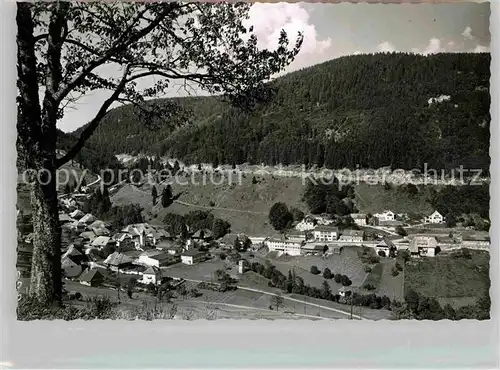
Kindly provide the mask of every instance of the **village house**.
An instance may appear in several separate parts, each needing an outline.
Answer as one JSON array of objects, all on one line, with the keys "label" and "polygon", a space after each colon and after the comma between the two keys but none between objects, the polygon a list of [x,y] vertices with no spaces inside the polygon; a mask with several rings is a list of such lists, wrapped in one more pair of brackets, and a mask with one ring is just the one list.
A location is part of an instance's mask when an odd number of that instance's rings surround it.
[{"label": "village house", "polygon": [[320,226],[316,226],[313,231],[313,235],[316,241],[334,241],[338,239],[338,228],[336,227],[322,225]]},{"label": "village house", "polygon": [[436,210],[429,216],[424,219],[424,223],[437,224],[443,223],[445,220],[445,218]]},{"label": "village house", "polygon": [[409,249],[411,256],[417,257],[422,256],[433,257],[438,253],[439,249],[436,238],[432,236],[417,235],[411,240],[409,245]]},{"label": "village house", "polygon": [[317,223],[315,218],[308,216],[307,216],[302,220],[295,226],[296,230],[303,232],[307,231],[312,230],[314,229]]},{"label": "village house", "polygon": [[82,218],[85,214],[80,210],[77,209],[70,213],[70,217],[75,220],[78,220]]},{"label": "village house", "polygon": [[209,241],[213,238],[213,234],[211,230],[207,229],[202,229],[197,231],[192,235],[192,239],[199,241],[207,242]]},{"label": "village house", "polygon": [[183,252],[181,256],[181,262],[188,265],[191,265],[204,261],[206,257],[206,253],[195,249],[192,249],[188,251]]},{"label": "village house", "polygon": [[362,226],[366,226],[367,222],[367,214],[357,213],[353,213],[350,215],[356,225]]},{"label": "village house", "polygon": [[343,230],[343,231],[340,237],[340,241],[347,242],[358,243],[362,243],[364,238],[364,232],[361,230]]},{"label": "village house", "polygon": [[157,285],[161,283],[162,273],[161,275],[161,270],[155,266],[150,266],[143,272],[142,279],[138,281],[142,282],[144,284],[148,284],[153,283],[151,284]]},{"label": "village house", "polygon": [[308,242],[310,243],[304,243],[301,247],[301,254],[306,255],[316,255],[323,254],[325,250],[326,247],[326,249],[330,248],[325,244],[315,243]]},{"label": "village house", "polygon": [[90,269],[81,274],[79,278],[78,279],[80,283],[80,284],[89,286],[94,287],[100,286],[104,281],[105,279],[104,275],[96,269]]},{"label": "village house", "polygon": [[389,257],[397,251],[397,247],[395,245],[391,240],[386,237],[385,237],[375,245],[375,250],[377,254],[383,257]]},{"label": "village house", "polygon": [[153,249],[144,252],[138,257],[138,262],[149,266],[153,266],[158,268],[170,265],[178,262],[180,260],[175,256],[163,251]]},{"label": "village house", "polygon": [[288,240],[276,239],[272,238],[266,241],[266,245],[270,252],[281,252],[287,254],[291,256],[299,256],[301,253],[301,246],[306,243],[298,241]]},{"label": "village house", "polygon": [[104,261],[103,264],[105,265],[113,271],[118,271],[119,269],[131,266],[133,261],[132,258],[122,253],[116,252],[114,252],[108,256]]},{"label": "village house", "polygon": [[88,225],[92,224],[96,219],[93,215],[89,213],[82,217],[79,221],[81,223]]},{"label": "village house", "polygon": [[285,239],[292,241],[305,241],[306,239],[306,234],[305,232],[295,231],[290,231],[285,234]]},{"label": "village house", "polygon": [[63,212],[61,213],[59,213],[59,221],[61,225],[64,224],[72,222],[73,220],[69,215]]},{"label": "village house", "polygon": [[82,273],[82,266],[77,263],[67,256],[66,256],[61,259],[61,266],[62,272],[64,277],[69,278],[74,278],[78,276]]},{"label": "village house", "polygon": [[93,242],[97,239],[97,235],[92,231],[85,231],[79,234],[80,239],[81,238],[86,242],[92,243]]},{"label": "village house", "polygon": [[106,246],[108,245],[115,246],[115,241],[113,240],[108,236],[98,236],[98,237],[94,239],[91,243],[91,246],[95,248],[102,249]]},{"label": "village house", "polygon": [[374,214],[373,217],[377,219],[380,222],[391,221],[395,220],[395,213],[389,210],[384,210],[383,212]]}]

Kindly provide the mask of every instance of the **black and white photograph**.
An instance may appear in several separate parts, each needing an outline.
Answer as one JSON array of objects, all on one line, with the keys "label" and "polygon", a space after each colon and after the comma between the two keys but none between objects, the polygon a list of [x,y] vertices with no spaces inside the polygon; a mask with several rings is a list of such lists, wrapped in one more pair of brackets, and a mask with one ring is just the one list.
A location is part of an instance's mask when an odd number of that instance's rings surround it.
[{"label": "black and white photograph", "polygon": [[17,122],[17,245],[3,245],[17,251],[17,320],[220,320],[224,319],[325,321],[348,320],[490,320],[490,76],[490,3],[465,2],[412,4],[168,2],[34,2],[16,2]]}]

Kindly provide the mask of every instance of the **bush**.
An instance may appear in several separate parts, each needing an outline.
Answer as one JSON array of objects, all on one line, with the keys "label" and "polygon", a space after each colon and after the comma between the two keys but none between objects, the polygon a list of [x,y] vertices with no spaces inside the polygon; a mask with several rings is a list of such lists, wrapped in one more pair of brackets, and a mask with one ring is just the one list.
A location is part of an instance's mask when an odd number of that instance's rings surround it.
[{"label": "bush", "polygon": [[380,262],[380,258],[376,256],[370,256],[369,258],[369,262],[372,264],[376,264]]},{"label": "bush", "polygon": [[366,273],[370,273],[372,269],[371,268],[370,266],[365,265],[364,268],[364,270]]},{"label": "bush", "polygon": [[378,256],[382,257],[386,257],[386,255],[385,251],[378,251]]},{"label": "bush", "polygon": [[317,266],[313,265],[312,267],[311,265],[310,272],[315,275],[316,275],[320,274],[320,271]]},{"label": "bush", "polygon": [[329,268],[325,268],[324,272],[323,273],[323,277],[326,279],[332,279],[333,277],[334,276]]},{"label": "bush", "polygon": [[404,270],[403,269],[403,268],[399,262],[396,262],[395,264],[395,268],[400,271]]},{"label": "bush", "polygon": [[393,266],[393,267],[391,271],[391,272],[393,276],[398,276],[399,274],[399,270],[395,267],[397,266]]},{"label": "bush", "polygon": [[342,279],[342,275],[340,274],[335,274],[334,279],[335,282],[339,284],[340,282],[341,284]]},{"label": "bush", "polygon": [[363,284],[363,288],[370,291],[373,290],[374,290],[377,288],[373,285],[368,283],[364,285]]}]

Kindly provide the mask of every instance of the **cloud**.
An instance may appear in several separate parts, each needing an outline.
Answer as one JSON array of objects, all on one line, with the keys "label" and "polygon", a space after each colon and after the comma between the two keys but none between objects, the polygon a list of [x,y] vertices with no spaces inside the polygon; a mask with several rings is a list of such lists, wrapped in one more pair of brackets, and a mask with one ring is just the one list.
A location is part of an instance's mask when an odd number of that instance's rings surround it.
[{"label": "cloud", "polygon": [[444,52],[445,50],[441,48],[441,40],[437,38],[431,38],[429,41],[428,45],[426,47],[423,52],[424,55],[433,54],[441,52]]},{"label": "cloud", "polygon": [[301,49],[296,59],[288,69],[287,72],[299,68],[320,62],[329,59],[327,55],[332,46],[332,38],[321,39],[318,35],[315,25],[311,23],[309,13],[300,4],[284,3],[269,4],[255,3],[250,9],[249,14],[249,18],[245,23],[246,26],[254,25],[254,32],[258,39],[259,47],[273,49],[277,47],[281,30],[285,30],[288,36],[290,42],[293,46],[299,32],[303,32],[304,40]]},{"label": "cloud", "polygon": [[385,41],[380,44],[379,44],[377,48],[379,52],[392,52],[396,51],[396,50],[395,46],[391,43],[387,41]]},{"label": "cloud", "polygon": [[485,46],[483,45],[477,44],[474,50],[472,51],[475,53],[491,52],[489,46]]},{"label": "cloud", "polygon": [[475,37],[472,33],[472,28],[469,26],[467,26],[461,34],[465,39],[471,40],[475,39]]}]

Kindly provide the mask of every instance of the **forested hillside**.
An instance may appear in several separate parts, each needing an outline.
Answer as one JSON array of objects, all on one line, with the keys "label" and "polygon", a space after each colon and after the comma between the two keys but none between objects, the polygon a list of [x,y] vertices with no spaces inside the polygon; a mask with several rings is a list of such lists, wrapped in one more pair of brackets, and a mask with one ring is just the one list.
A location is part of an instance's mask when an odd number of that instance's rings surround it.
[{"label": "forested hillside", "polygon": [[[189,120],[183,120],[180,128],[174,129],[171,121],[156,119],[152,128],[136,115],[137,107],[126,106],[115,109],[109,113],[88,144],[95,151],[105,157],[120,153],[146,153],[176,157],[190,163],[208,162],[217,163],[315,164],[332,168],[378,167],[391,165],[395,168],[421,168],[426,162],[435,168],[451,167],[462,165],[466,168],[489,168],[489,105],[490,55],[461,53],[432,55],[428,56],[400,53],[343,57],[286,75],[272,82],[276,92],[273,100],[249,114],[233,109],[212,97],[182,98],[174,100],[191,112]],[[159,100],[161,104],[170,104],[172,100]],[[442,98],[430,103],[429,99]]]}]

